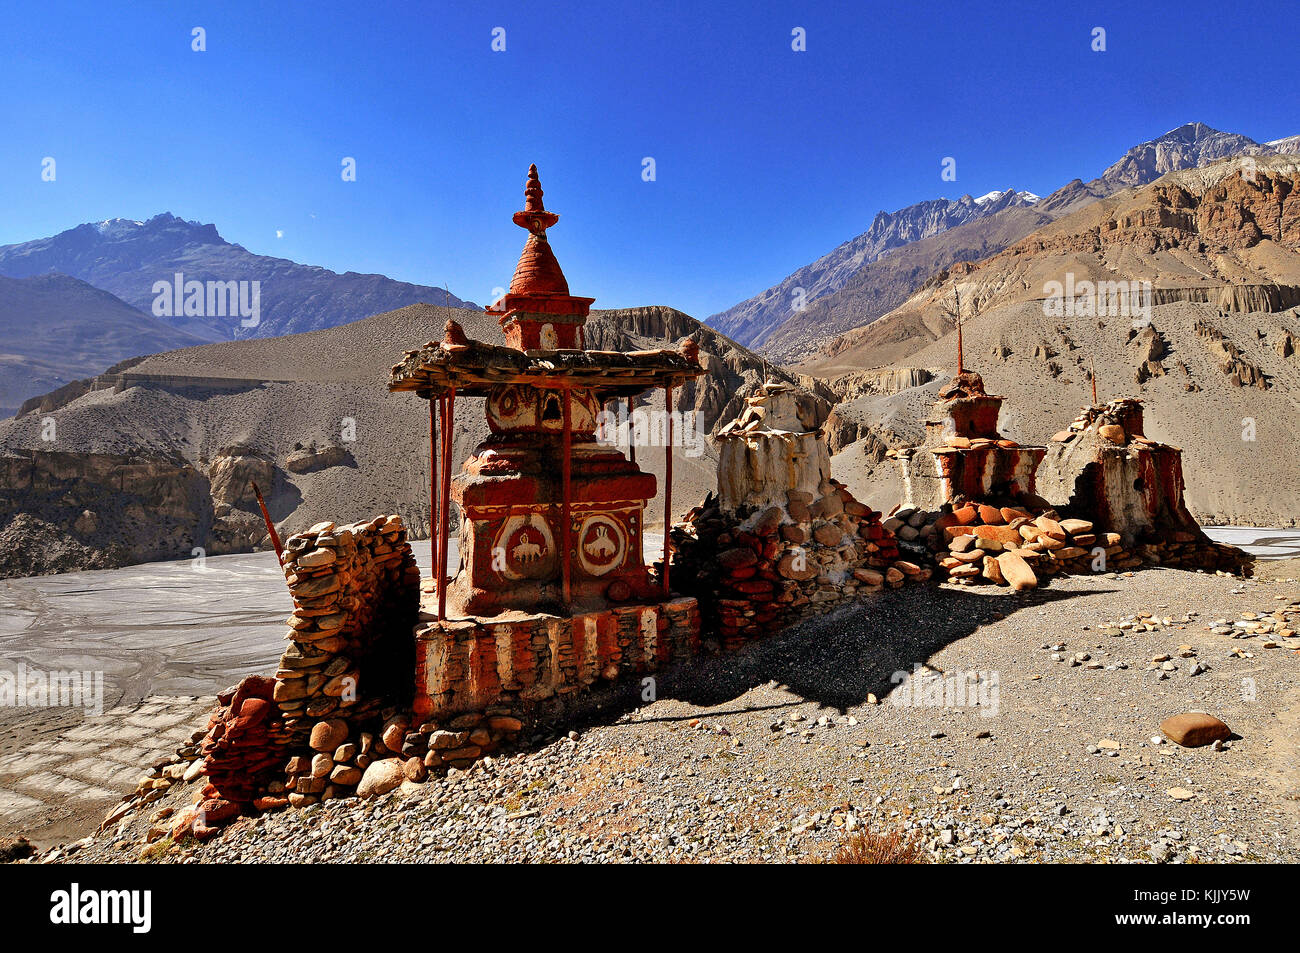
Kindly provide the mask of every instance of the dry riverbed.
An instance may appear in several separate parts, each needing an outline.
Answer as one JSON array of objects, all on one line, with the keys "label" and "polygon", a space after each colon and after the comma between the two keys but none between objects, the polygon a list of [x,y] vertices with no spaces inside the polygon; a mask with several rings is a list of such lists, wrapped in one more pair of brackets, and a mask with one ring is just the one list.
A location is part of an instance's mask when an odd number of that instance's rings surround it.
[{"label": "dry riverbed", "polygon": [[[737,654],[712,658],[695,671],[660,678],[655,701],[460,771],[368,801],[341,800],[238,822],[218,839],[202,847],[148,839],[167,824],[155,815],[191,802],[196,789],[188,784],[90,840],[45,855],[46,860],[203,862],[510,861],[805,861],[824,857],[854,829],[914,831],[934,860],[956,862],[1109,861],[1300,861],[1300,639],[1265,630],[1300,625],[1297,609],[1272,626],[1272,614],[1300,600],[1296,580],[1270,571],[1262,582],[1163,569],[1131,575],[1063,578],[1038,593],[1013,594],[990,587],[908,587],[814,619]],[[1160,739],[1158,726],[1165,716],[1202,709],[1227,721],[1236,737],[1221,748],[1183,749]],[[931,687],[949,687],[948,705],[896,680],[924,663]],[[916,705],[896,705],[910,690]]]}]

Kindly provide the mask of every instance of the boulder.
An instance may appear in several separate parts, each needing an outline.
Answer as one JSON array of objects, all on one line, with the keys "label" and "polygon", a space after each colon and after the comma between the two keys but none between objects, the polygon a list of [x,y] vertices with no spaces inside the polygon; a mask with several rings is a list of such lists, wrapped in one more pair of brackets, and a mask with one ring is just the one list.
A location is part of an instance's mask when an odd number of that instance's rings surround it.
[{"label": "boulder", "polygon": [[405,762],[399,758],[391,758],[373,762],[367,767],[357,787],[357,795],[363,798],[379,796],[396,788],[406,779]]},{"label": "boulder", "polygon": [[1230,728],[1221,720],[1206,713],[1198,712],[1188,712],[1166,718],[1160,725],[1161,732],[1171,741],[1183,747],[1199,747],[1230,738],[1232,733]]},{"label": "boulder", "polygon": [[348,728],[347,722],[340,719],[328,719],[317,723],[313,728],[310,736],[309,745],[314,752],[332,753],[347,740]]}]

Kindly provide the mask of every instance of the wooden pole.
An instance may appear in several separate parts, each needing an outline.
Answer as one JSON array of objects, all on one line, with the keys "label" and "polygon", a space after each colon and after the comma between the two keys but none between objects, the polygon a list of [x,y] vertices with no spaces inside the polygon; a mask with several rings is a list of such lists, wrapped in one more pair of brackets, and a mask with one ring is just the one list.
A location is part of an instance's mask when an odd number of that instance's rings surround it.
[{"label": "wooden pole", "polygon": [[283,550],[281,542],[259,488],[256,482],[250,481],[253,490],[260,509],[279,562],[283,564]]},{"label": "wooden pole", "polygon": [[446,394],[442,419],[442,458],[441,489],[439,566],[437,570],[438,580],[438,619],[446,619],[446,593],[448,578],[447,562],[449,557],[448,533],[449,533],[452,438],[454,431],[454,405],[456,389],[451,386]]},{"label": "wooden pole", "polygon": [[667,422],[665,469],[664,532],[663,549],[663,569],[662,576],[664,597],[668,598],[670,591],[669,571],[670,555],[670,533],[672,518],[672,455],[674,436],[672,405],[672,386],[665,386],[665,406]]},{"label": "wooden pole", "polygon": [[572,521],[571,514],[572,496],[571,473],[571,451],[572,445],[570,391],[566,386],[562,391],[563,399],[562,470],[562,511],[561,516],[562,560],[562,595],[566,608],[571,601],[571,591]]},{"label": "wooden pole", "polygon": [[963,352],[962,323],[959,314],[954,316],[957,326],[957,374],[963,373]]}]

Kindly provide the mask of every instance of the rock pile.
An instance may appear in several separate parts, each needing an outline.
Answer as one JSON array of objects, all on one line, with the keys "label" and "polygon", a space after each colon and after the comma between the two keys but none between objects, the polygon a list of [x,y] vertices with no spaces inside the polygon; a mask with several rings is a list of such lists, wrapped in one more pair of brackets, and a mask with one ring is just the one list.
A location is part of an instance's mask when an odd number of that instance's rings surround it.
[{"label": "rock pile", "polygon": [[794,614],[902,584],[907,578],[926,579],[930,572],[900,558],[894,537],[881,525],[881,514],[856,500],[846,488],[831,477],[826,437],[814,414],[788,386],[769,383],[759,395],[747,399],[743,413],[720,431],[719,496],[709,498],[670,531],[674,550],[674,584],[699,599],[706,627],[716,631],[724,647],[731,649],[787,623]]},{"label": "rock pile", "polygon": [[188,812],[176,824],[177,831],[189,831],[202,840],[214,835],[220,826],[248,810],[262,794],[281,763],[284,752],[291,743],[291,735],[273,698],[277,680],[261,676],[248,676],[235,687],[218,696],[219,709],[213,714],[199,752],[203,759],[201,772],[209,780],[201,791],[197,809]]},{"label": "rock pile", "polygon": [[787,508],[773,506],[758,512],[725,513],[712,497],[672,528],[675,585],[698,596],[707,628],[717,632],[724,648],[734,649],[747,640],[777,630],[802,611],[828,608],[847,599],[930,578],[930,570],[900,559],[897,544],[881,522],[881,514],[858,502],[844,486],[832,481],[827,494],[814,502],[805,492],[791,490]]},{"label": "rock pile", "polygon": [[521,720],[502,713],[466,713],[441,722],[427,721],[415,727],[411,713],[391,711],[375,730],[357,732],[343,719],[320,720],[311,731],[309,751],[294,755],[285,766],[285,801],[295,807],[304,807],[322,800],[353,796],[370,797],[384,793],[405,781],[423,784],[432,768],[468,768],[474,761],[515,739],[524,726]]},{"label": "rock pile", "polygon": [[897,511],[883,525],[912,547],[925,546],[945,576],[961,584],[992,583],[1020,590],[1036,587],[1042,578],[1062,573],[1076,574],[1121,570],[1141,565],[1141,560],[1125,550],[1117,533],[1096,533],[1091,521],[1065,518],[1039,498],[1022,496],[1012,499],[989,499],[978,502],[958,498],[935,512],[908,508]]}]

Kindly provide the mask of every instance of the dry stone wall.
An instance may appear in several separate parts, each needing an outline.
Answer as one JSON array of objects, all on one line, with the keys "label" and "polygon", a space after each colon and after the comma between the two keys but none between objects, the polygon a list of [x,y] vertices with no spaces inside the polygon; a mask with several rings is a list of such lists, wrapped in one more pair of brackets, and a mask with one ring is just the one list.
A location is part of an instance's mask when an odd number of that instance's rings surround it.
[{"label": "dry stone wall", "polygon": [[822,611],[849,599],[930,578],[930,570],[900,559],[896,541],[880,522],[881,514],[858,502],[844,486],[829,480],[826,494],[814,501],[806,491],[791,490],[786,505],[728,512],[712,496],[671,529],[674,554],[673,578],[678,588],[699,598],[705,630],[716,633],[724,649],[733,650],[749,640],[773,632],[809,611]]},{"label": "dry stone wall", "polygon": [[[213,835],[221,824],[248,810],[310,804],[322,796],[338,796],[357,788],[369,761],[402,752],[406,727],[399,738],[392,728],[403,703],[410,700],[413,659],[411,632],[418,611],[419,575],[400,516],[381,516],[371,521],[341,526],[326,521],[286,540],[282,565],[294,604],[286,636],[289,644],[273,677],[251,676],[221,696],[200,749],[208,781],[195,808],[177,820],[176,833],[188,831],[201,838]],[[334,742],[325,750],[319,746],[324,738]]]}]

